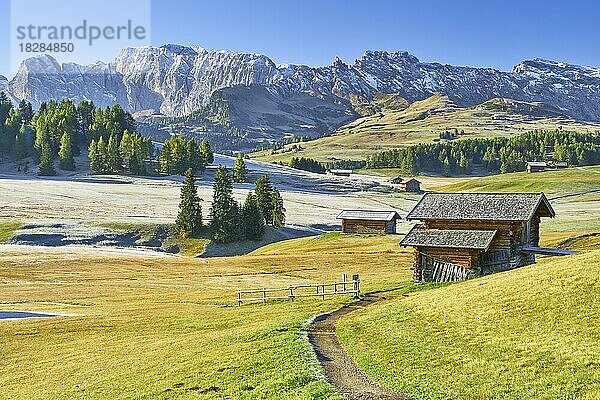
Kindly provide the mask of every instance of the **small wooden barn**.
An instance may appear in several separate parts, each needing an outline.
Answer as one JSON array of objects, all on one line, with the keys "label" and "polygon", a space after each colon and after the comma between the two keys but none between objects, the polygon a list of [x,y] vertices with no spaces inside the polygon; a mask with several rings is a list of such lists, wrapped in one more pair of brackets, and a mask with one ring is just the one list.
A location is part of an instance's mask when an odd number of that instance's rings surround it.
[{"label": "small wooden barn", "polygon": [[401,183],[400,186],[401,189],[408,192],[417,192],[417,193],[421,191],[420,185],[420,181],[417,180],[413,178],[410,179]]},{"label": "small wooden barn", "polygon": [[508,270],[535,262],[535,253],[544,253],[546,249],[539,248],[539,226],[542,217],[554,217],[555,213],[544,193],[427,193],[408,215],[407,220],[420,220],[403,239],[399,245],[415,247],[415,254],[413,268],[415,281],[423,282],[430,281],[442,282],[459,280],[500,271]]},{"label": "small wooden barn", "polygon": [[545,162],[527,162],[527,172],[531,173],[544,171],[547,167],[547,163]]},{"label": "small wooden barn", "polygon": [[390,179],[389,182],[392,184],[400,185],[404,180],[403,179],[401,176],[397,176],[395,177]]},{"label": "small wooden barn", "polygon": [[383,211],[361,210],[344,210],[336,218],[342,220],[342,232],[347,233],[372,233],[395,234],[397,222],[401,217],[396,211]]}]

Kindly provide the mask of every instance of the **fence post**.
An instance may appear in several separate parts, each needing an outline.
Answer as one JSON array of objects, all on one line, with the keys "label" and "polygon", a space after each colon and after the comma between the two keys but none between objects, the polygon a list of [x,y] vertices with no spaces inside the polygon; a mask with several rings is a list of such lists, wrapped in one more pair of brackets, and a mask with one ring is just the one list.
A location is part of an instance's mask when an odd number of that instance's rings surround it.
[{"label": "fence post", "polygon": [[322,283],[322,300],[325,300],[325,283]]},{"label": "fence post", "polygon": [[263,303],[266,303],[267,299],[266,294],[266,289],[263,289]]},{"label": "fence post", "polygon": [[343,291],[346,292],[346,284],[347,276],[346,274],[342,274]]},{"label": "fence post", "polygon": [[241,306],[242,302],[241,296],[241,292],[239,291],[237,291],[237,298],[238,306]]},{"label": "fence post", "polygon": [[356,296],[359,297],[360,293],[359,284],[359,276],[358,274],[354,274],[352,278],[353,280],[354,291]]},{"label": "fence post", "polygon": [[290,295],[289,296],[292,301],[294,300],[293,290],[293,286],[289,286]]}]

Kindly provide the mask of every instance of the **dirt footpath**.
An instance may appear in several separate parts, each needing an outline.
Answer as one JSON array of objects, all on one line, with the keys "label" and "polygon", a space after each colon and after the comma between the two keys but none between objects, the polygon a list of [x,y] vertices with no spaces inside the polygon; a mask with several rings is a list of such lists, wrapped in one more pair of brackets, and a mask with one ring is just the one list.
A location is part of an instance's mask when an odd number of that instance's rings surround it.
[{"label": "dirt footpath", "polygon": [[328,381],[336,387],[340,394],[351,400],[409,400],[407,396],[380,385],[372,380],[358,367],[342,347],[336,335],[335,324],[339,317],[374,303],[381,300],[381,296],[373,295],[367,295],[359,301],[332,312],[318,316],[310,325],[308,336],[326,377]]}]

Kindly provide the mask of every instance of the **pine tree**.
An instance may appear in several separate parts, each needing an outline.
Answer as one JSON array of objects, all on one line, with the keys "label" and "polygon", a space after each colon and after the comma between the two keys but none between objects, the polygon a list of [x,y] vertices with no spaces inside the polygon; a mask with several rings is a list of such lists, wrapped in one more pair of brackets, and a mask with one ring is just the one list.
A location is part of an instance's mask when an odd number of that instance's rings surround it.
[{"label": "pine tree", "polygon": [[61,138],[60,149],[58,154],[60,159],[60,169],[65,170],[71,171],[75,170],[75,166],[72,149],[72,142],[71,135],[65,131]]},{"label": "pine tree", "polygon": [[242,154],[238,153],[234,164],[233,171],[233,181],[237,183],[245,183],[247,178],[248,170],[245,164]]},{"label": "pine tree", "polygon": [[40,161],[39,166],[38,175],[43,176],[52,176],[56,174],[51,147],[47,136],[45,134],[44,137],[41,141],[41,148]]},{"label": "pine tree", "polygon": [[243,207],[242,214],[242,219],[244,230],[244,237],[248,240],[260,240],[264,236],[265,226],[264,218],[260,211],[255,195],[251,192],[249,192]]},{"label": "pine tree", "polygon": [[27,132],[25,122],[23,122],[16,136],[13,151],[14,157],[17,159],[22,159],[28,156],[27,146]]},{"label": "pine tree", "polygon": [[265,175],[258,178],[256,182],[255,192],[259,209],[264,217],[267,225],[273,225],[273,204],[272,197],[273,189],[268,176]]},{"label": "pine tree", "polygon": [[116,135],[111,135],[108,142],[107,151],[107,170],[111,172],[116,173],[120,172],[121,168],[121,156],[120,156],[118,140]]},{"label": "pine tree", "polygon": [[181,237],[192,237],[198,235],[202,226],[202,212],[200,203],[201,201],[197,194],[197,190],[195,184],[195,177],[192,169],[190,167],[186,172],[180,197],[181,201],[179,207],[179,212],[175,224],[177,231]]},{"label": "pine tree", "polygon": [[100,173],[100,167],[98,163],[98,158],[97,145],[95,140],[92,140],[89,147],[88,152],[89,150],[89,161],[90,173],[92,174],[96,174]]},{"label": "pine tree", "polygon": [[204,139],[201,143],[200,150],[206,163],[209,165],[213,163],[214,161],[214,155],[209,142],[205,140]]},{"label": "pine tree", "polygon": [[239,233],[238,229],[239,221],[239,207],[232,194],[232,180],[227,168],[223,166],[219,166],[216,173],[213,190],[213,201],[211,211],[211,230],[215,241],[221,243],[233,242],[239,239]]}]

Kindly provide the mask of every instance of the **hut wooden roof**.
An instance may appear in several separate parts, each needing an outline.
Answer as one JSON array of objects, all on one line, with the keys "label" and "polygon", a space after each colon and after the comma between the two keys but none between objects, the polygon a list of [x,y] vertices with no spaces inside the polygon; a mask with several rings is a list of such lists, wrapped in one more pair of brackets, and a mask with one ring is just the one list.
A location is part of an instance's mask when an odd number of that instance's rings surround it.
[{"label": "hut wooden roof", "polygon": [[401,246],[436,247],[440,247],[466,249],[473,249],[487,251],[489,248],[498,230],[478,230],[444,229],[431,229],[423,227],[423,225],[415,225],[403,239],[400,243]]},{"label": "hut wooden roof", "polygon": [[344,210],[338,215],[337,219],[354,220],[362,220],[385,221],[390,221],[396,218],[401,218],[399,214],[395,211],[382,211],[360,210]]},{"label": "hut wooden roof", "polygon": [[486,220],[509,221],[528,221],[541,207],[542,211],[541,216],[554,217],[555,213],[544,193],[426,193],[420,201],[407,216],[407,220]]}]

